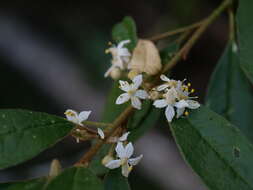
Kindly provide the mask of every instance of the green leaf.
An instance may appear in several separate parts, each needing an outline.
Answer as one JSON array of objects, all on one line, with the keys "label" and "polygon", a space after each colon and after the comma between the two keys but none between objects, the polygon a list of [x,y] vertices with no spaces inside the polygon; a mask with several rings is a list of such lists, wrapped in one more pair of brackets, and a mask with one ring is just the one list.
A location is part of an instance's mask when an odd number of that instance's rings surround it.
[{"label": "green leaf", "polygon": [[227,47],[213,73],[210,81],[206,104],[210,108],[217,113],[222,115],[232,123],[238,127],[253,141],[253,129],[252,127],[253,123],[253,119],[252,115],[253,111],[253,97],[252,88],[247,79],[245,75],[241,69],[239,63],[239,58],[237,52],[233,50],[233,43],[229,43]]},{"label": "green leaf", "polygon": [[253,84],[253,55],[252,51],[253,47],[253,37],[252,33],[253,29],[252,20],[253,14],[252,10],[253,6],[253,1],[251,0],[241,0],[237,2],[239,2],[239,6],[237,16],[239,32],[238,34],[240,47],[240,56],[241,66],[248,77],[251,81]]},{"label": "green leaf", "polygon": [[8,110],[0,110],[0,153],[1,157],[0,162],[0,167],[1,169],[16,165],[32,158],[44,150],[48,148],[64,137],[69,133],[72,128],[72,124],[66,120],[62,118],[55,116],[43,113],[21,110],[10,109]]},{"label": "green leaf", "polygon": [[103,184],[100,179],[97,178],[89,169],[80,167],[75,167],[64,170],[60,175],[59,175],[50,181],[50,182],[45,190],[82,190],[86,189],[91,190],[103,190]]},{"label": "green leaf", "polygon": [[217,114],[202,105],[199,109],[191,111],[189,117],[185,118],[181,118],[172,122],[171,127],[174,136],[178,146],[185,159],[211,190],[239,190],[237,189],[249,190],[253,190],[253,182],[252,178],[253,174],[253,167],[252,163],[253,155],[253,147],[245,136],[241,134],[238,129],[221,116]]},{"label": "green leaf", "polygon": [[129,190],[131,189],[128,182],[128,179],[121,174],[121,169],[113,169],[115,170],[110,170],[106,177],[104,181],[105,189],[106,190]]},{"label": "green leaf", "polygon": [[27,181],[18,182],[14,182],[5,184],[0,184],[0,190],[43,190],[46,183],[46,178],[42,178],[40,179],[35,179]]},{"label": "green leaf", "polygon": [[137,43],[138,39],[136,31],[136,26],[134,21],[131,17],[127,16],[119,23],[114,26],[112,30],[112,37],[114,41],[118,43],[124,40],[130,40],[131,42],[125,46],[131,50],[133,50]]}]

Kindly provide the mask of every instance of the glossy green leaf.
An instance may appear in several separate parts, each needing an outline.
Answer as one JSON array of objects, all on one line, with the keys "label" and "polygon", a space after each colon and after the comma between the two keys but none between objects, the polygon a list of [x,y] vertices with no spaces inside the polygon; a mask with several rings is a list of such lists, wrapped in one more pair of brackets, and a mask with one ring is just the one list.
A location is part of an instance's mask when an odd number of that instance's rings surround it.
[{"label": "glossy green leaf", "polygon": [[176,120],[171,124],[171,129],[179,148],[185,159],[211,190],[237,190],[239,189],[248,190],[253,190],[253,182],[252,178],[253,174],[253,167],[252,163],[253,155],[253,147],[245,136],[234,126],[221,116],[203,106],[198,109],[190,112],[189,117]]},{"label": "glossy green leaf", "polygon": [[131,17],[127,16],[119,23],[114,26],[112,30],[112,37],[114,41],[118,43],[122,41],[123,40],[130,40],[131,42],[125,46],[131,50],[133,50],[137,43],[138,39],[136,31],[136,26],[134,21]]},{"label": "glossy green leaf", "polygon": [[50,181],[50,182],[45,189],[46,190],[86,190],[84,189],[91,190],[104,190],[102,181],[93,174],[89,169],[80,167],[74,167],[65,170],[59,175]]},{"label": "glossy green leaf", "polygon": [[253,29],[252,20],[253,14],[252,10],[253,6],[253,1],[251,0],[241,0],[237,2],[239,2],[239,6],[237,14],[238,25],[239,31],[238,33],[240,49],[240,57],[241,65],[244,71],[248,77],[251,81],[253,84],[253,55],[252,51],[253,47],[253,37],[252,33]]},{"label": "glossy green leaf", "polygon": [[0,162],[0,167],[1,169],[9,167],[20,163],[30,159],[37,155],[44,150],[48,148],[64,137],[69,133],[72,128],[72,124],[66,120],[62,118],[55,116],[43,113],[29,111],[23,110],[0,110],[0,153],[1,157]]},{"label": "glossy green leaf", "polygon": [[39,179],[35,179],[27,181],[17,182],[13,182],[4,184],[0,184],[0,190],[43,190],[45,185],[46,185],[46,178],[43,178]]},{"label": "glossy green leaf", "polygon": [[252,88],[250,84],[245,75],[241,69],[239,63],[239,58],[235,48],[235,44],[229,43],[229,44],[214,71],[211,78],[207,97],[206,104],[209,107],[214,111],[222,115],[227,118],[230,122],[234,124],[238,127],[253,141],[253,119],[252,115],[253,111],[253,97]]},{"label": "glossy green leaf", "polygon": [[115,170],[110,170],[106,177],[104,181],[105,190],[129,190],[131,189],[128,182],[128,179],[121,174],[121,169],[113,169]]}]

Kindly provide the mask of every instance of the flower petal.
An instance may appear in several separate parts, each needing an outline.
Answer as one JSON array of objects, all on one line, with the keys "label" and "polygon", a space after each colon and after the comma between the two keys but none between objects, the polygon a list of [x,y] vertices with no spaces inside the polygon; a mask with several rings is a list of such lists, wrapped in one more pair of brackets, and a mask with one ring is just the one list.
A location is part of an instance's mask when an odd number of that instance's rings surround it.
[{"label": "flower petal", "polygon": [[102,129],[101,128],[97,128],[98,135],[99,135],[101,139],[104,139],[105,137],[105,135]]},{"label": "flower petal", "polygon": [[128,93],[124,93],[122,94],[117,98],[116,103],[117,104],[122,104],[126,102],[130,99],[130,97]]},{"label": "flower petal", "polygon": [[174,108],[170,105],[168,105],[165,111],[166,119],[167,117],[168,122],[171,122],[175,114]]},{"label": "flower petal", "polygon": [[163,84],[161,85],[156,88],[158,92],[159,91],[162,91],[169,87],[169,85],[167,84]]},{"label": "flower petal", "polygon": [[127,155],[124,155],[128,158],[129,158],[133,155],[134,149],[134,148],[131,142],[129,143],[125,146],[125,154]]},{"label": "flower petal", "polygon": [[64,112],[66,113],[64,113],[67,119],[68,120],[77,124],[79,124],[78,117],[78,113],[76,111],[69,109]]},{"label": "flower petal", "polygon": [[80,112],[78,116],[79,120],[80,123],[88,119],[88,118],[91,113],[91,111],[83,111],[81,112]]},{"label": "flower petal", "polygon": [[120,138],[119,136],[118,141],[126,141],[128,136],[130,133],[131,132],[128,132],[124,133]]},{"label": "flower petal", "polygon": [[137,90],[135,94],[135,96],[137,96],[139,98],[143,99],[147,99],[148,97],[148,93],[144,90]]},{"label": "flower petal", "polygon": [[111,72],[114,68],[116,66],[112,65],[105,73],[104,76],[105,78],[108,77]]},{"label": "flower petal", "polygon": [[126,163],[122,165],[122,174],[124,177],[128,177],[130,172],[131,172],[132,168],[133,167],[129,167],[128,163]]},{"label": "flower petal", "polygon": [[117,46],[118,49],[120,49],[126,44],[130,43],[130,40],[124,40],[120,42]]},{"label": "flower petal", "polygon": [[119,80],[121,81],[119,81],[120,85],[120,89],[126,92],[128,92],[130,90],[130,86],[128,82],[126,81]]},{"label": "flower petal", "polygon": [[126,158],[126,152],[122,142],[118,142],[115,149],[116,152],[118,157],[121,158]]},{"label": "flower petal", "polygon": [[188,108],[192,109],[196,109],[200,107],[200,105],[197,101],[191,100],[187,100],[188,106]]},{"label": "flower petal", "polygon": [[166,100],[164,99],[158,99],[160,100],[155,100],[153,104],[156,108],[162,108],[167,106],[168,105]]},{"label": "flower petal", "polygon": [[141,108],[141,101],[139,100],[140,99],[134,96],[132,97],[131,98],[131,103],[133,107],[140,110]]},{"label": "flower petal", "polygon": [[189,104],[184,100],[180,100],[180,101],[175,103],[175,107],[179,108],[183,108],[188,107]]},{"label": "flower petal", "polygon": [[121,165],[121,160],[112,160],[110,161],[104,166],[110,169],[114,169],[120,167]]},{"label": "flower petal", "polygon": [[170,82],[170,80],[167,76],[163,75],[161,75],[160,78],[162,81]]},{"label": "flower petal", "polygon": [[185,108],[177,108],[177,112],[176,110],[177,113],[176,118],[179,118],[182,114],[183,116],[183,114],[185,110]]},{"label": "flower petal", "polygon": [[139,88],[143,80],[141,73],[140,75],[135,76],[132,81],[133,81],[134,86],[137,90]]},{"label": "flower petal", "polygon": [[143,155],[141,155],[135,158],[130,159],[129,158],[128,163],[133,166],[138,164],[143,157]]}]

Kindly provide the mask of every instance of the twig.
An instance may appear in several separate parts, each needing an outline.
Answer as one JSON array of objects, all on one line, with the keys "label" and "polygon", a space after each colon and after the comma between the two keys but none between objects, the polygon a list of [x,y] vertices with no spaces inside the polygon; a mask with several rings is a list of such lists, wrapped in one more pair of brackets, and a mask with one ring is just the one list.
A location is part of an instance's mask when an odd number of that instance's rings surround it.
[{"label": "twig", "polygon": [[105,123],[99,122],[89,121],[85,121],[81,123],[84,125],[98,127],[110,127],[113,125],[110,123]]},{"label": "twig", "polygon": [[215,19],[226,9],[231,5],[232,1],[233,0],[226,0],[216,9],[215,9],[211,15],[203,21],[201,25],[195,32],[192,36],[181,49],[172,59],[170,62],[171,63],[166,64],[162,71],[162,73],[165,73],[177,64],[182,58],[186,58],[186,57],[188,53],[192,47],[204,32],[208,27],[211,23],[212,24]]},{"label": "twig", "polygon": [[157,41],[167,37],[175,35],[181,33],[194,29],[198,27],[202,24],[203,21],[201,21],[196,23],[195,23],[188,26],[183,27],[172,31],[170,31],[160,34],[157,35],[149,38],[148,39],[152,41]]},{"label": "twig", "polygon": [[89,162],[90,162],[93,157],[94,156],[95,156],[98,151],[103,145],[106,141],[114,132],[117,128],[118,127],[124,124],[127,120],[129,116],[133,113],[134,109],[132,106],[128,106],[113,123],[111,127],[111,129],[106,137],[106,139],[102,140],[98,140],[85,154],[75,165],[78,166],[87,166]]}]

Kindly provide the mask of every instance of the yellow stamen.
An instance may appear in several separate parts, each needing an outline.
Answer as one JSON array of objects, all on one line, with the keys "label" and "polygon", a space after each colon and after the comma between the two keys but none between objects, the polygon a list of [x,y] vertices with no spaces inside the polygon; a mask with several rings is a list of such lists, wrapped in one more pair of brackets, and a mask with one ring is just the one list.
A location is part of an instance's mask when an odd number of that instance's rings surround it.
[{"label": "yellow stamen", "polygon": [[133,166],[129,166],[128,169],[129,172],[131,172],[133,168]]},{"label": "yellow stamen", "polygon": [[191,89],[191,93],[194,93],[195,91],[195,89]]},{"label": "yellow stamen", "polygon": [[109,51],[111,50],[107,49],[105,50],[105,54],[107,54],[111,52]]},{"label": "yellow stamen", "polygon": [[187,116],[189,115],[189,112],[187,111],[185,111],[184,115]]},{"label": "yellow stamen", "polygon": [[109,41],[108,44],[109,45],[111,46],[112,44],[113,43]]},{"label": "yellow stamen", "polygon": [[190,87],[191,85],[191,83],[188,83],[187,86]]}]

